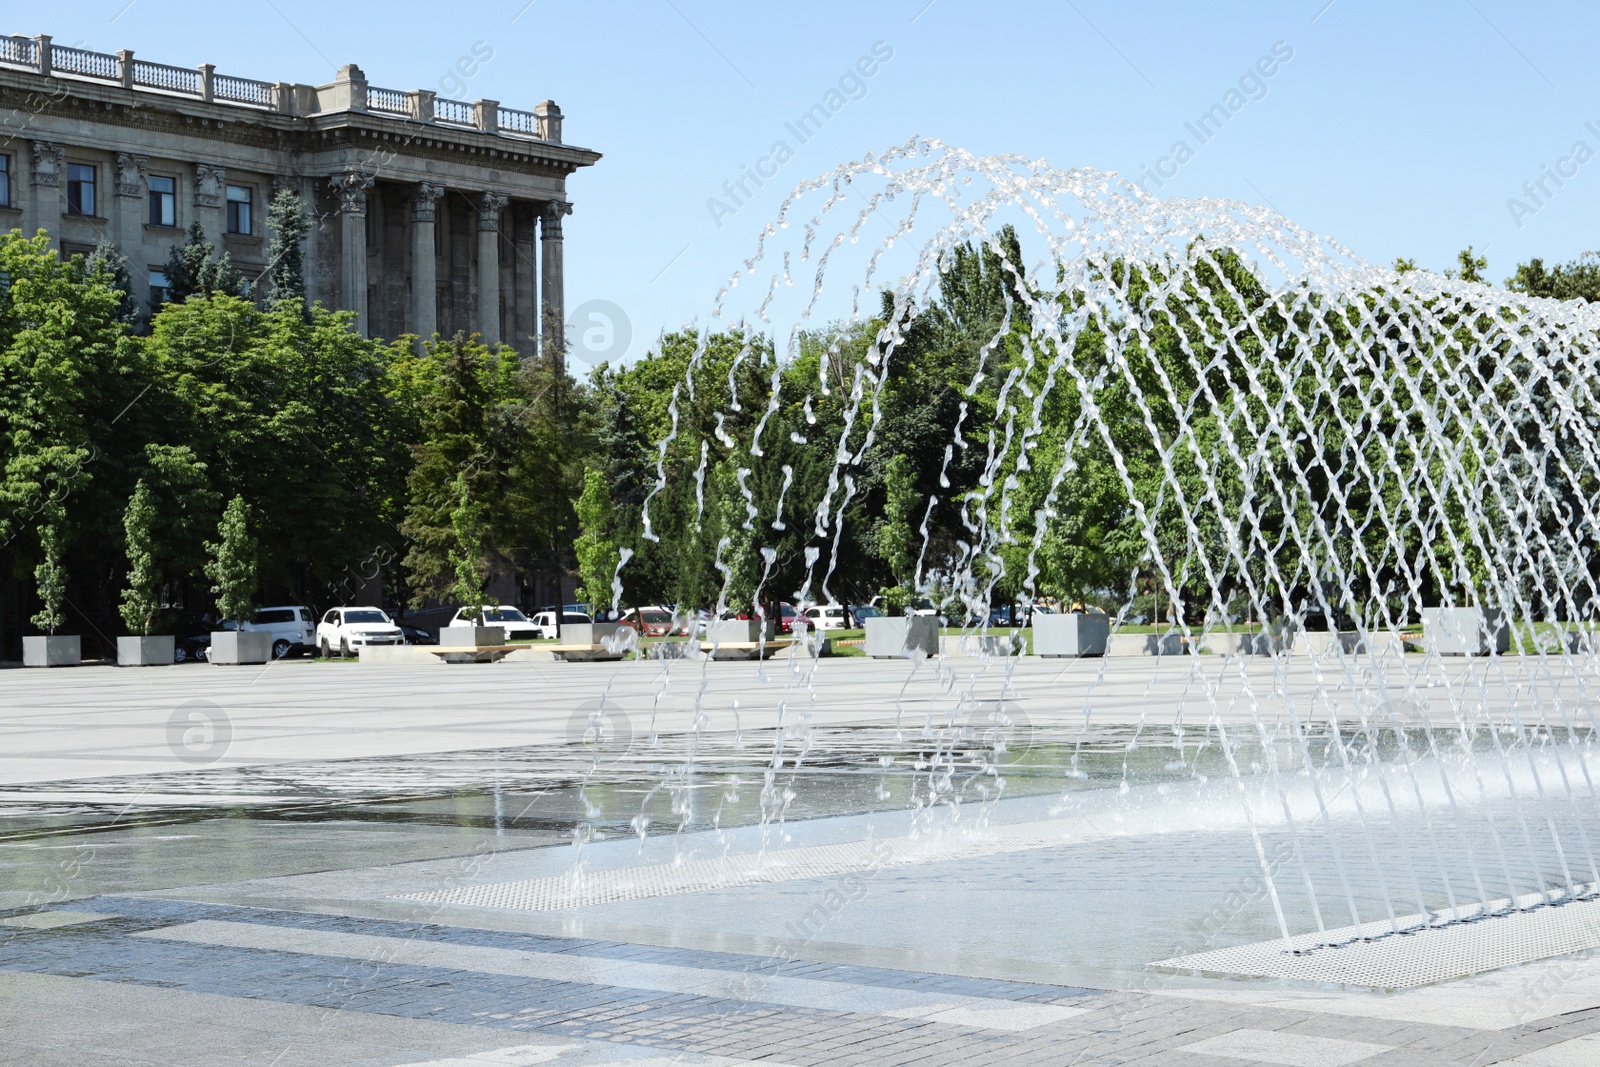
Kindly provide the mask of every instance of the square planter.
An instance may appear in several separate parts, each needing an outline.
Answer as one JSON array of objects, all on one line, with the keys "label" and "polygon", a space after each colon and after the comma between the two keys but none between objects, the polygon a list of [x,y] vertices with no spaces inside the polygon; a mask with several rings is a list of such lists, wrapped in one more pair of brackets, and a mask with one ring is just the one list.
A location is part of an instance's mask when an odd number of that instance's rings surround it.
[{"label": "square planter", "polygon": [[1032,621],[1034,654],[1052,658],[1105,656],[1110,636],[1110,618],[1103,614],[1074,613],[1057,615],[1035,614]]},{"label": "square planter", "polygon": [[1502,612],[1477,608],[1439,608],[1423,608],[1424,647],[1426,651],[1444,655],[1488,655],[1491,650],[1503,654],[1509,650],[1510,632]]},{"label": "square planter", "polygon": [[[763,621],[754,619],[746,620],[714,620],[707,624],[705,639],[707,643],[720,644],[754,644],[763,641]],[[772,641],[775,634],[775,625],[769,620],[765,625],[765,640]]]},{"label": "square planter", "polygon": [[74,635],[35,635],[23,637],[24,653],[24,665],[30,667],[50,667],[80,665],[81,661],[81,637]]},{"label": "square planter", "polygon": [[450,625],[441,628],[439,635],[439,646],[454,648],[474,648],[499,647],[505,645],[505,628],[492,626]]},{"label": "square planter", "polygon": [[1003,658],[1025,655],[1027,650],[1026,640],[1020,633],[1000,634],[969,633],[961,635],[942,637],[940,641],[941,654],[947,657]]},{"label": "square planter", "polygon": [[160,636],[119,636],[117,640],[117,661],[119,666],[145,666],[172,665],[175,660],[175,639],[172,635]]},{"label": "square planter", "polygon": [[699,659],[703,654],[699,642],[691,639],[674,639],[662,641],[647,647],[646,654],[647,658],[656,660]]},{"label": "square planter", "polygon": [[560,644],[565,645],[581,645],[604,646],[613,651],[626,651],[635,646],[637,630],[619,623],[591,623],[587,624],[564,624],[561,629]]},{"label": "square planter", "polygon": [[874,617],[866,620],[864,649],[866,656],[873,658],[908,658],[918,651],[927,656],[937,656],[939,649],[938,619],[933,616],[903,616],[899,617]]},{"label": "square planter", "polygon": [[216,631],[211,633],[211,643],[208,659],[211,664],[226,665],[266,664],[270,659],[273,635],[266,631]]}]

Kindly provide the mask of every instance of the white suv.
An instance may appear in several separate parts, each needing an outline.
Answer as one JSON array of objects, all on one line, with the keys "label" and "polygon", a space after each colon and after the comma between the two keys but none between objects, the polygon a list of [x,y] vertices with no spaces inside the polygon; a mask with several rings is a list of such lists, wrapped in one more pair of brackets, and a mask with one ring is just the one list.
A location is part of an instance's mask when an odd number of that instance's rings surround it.
[{"label": "white suv", "polygon": [[540,636],[539,629],[517,608],[504,605],[487,604],[480,607],[478,620],[468,618],[469,608],[462,607],[448,625],[503,627],[505,642],[509,644],[537,640]]},{"label": "white suv", "polygon": [[363,646],[399,645],[404,643],[403,633],[382,610],[372,607],[342,607],[328,610],[316,630],[317,649],[325,659],[336,649],[341,656],[348,656]]},{"label": "white suv", "polygon": [[272,657],[279,660],[295,652],[305,652],[312,649],[315,639],[312,611],[306,606],[277,606],[260,608],[255,613],[253,620],[245,624],[243,630],[260,632],[270,632],[272,636]]}]

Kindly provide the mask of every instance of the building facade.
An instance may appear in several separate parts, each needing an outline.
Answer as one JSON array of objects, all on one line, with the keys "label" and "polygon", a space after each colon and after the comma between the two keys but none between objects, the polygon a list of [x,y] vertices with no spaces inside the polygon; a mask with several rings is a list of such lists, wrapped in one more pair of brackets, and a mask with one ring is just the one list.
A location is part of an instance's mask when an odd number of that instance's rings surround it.
[{"label": "building facade", "polygon": [[565,179],[601,155],[563,142],[562,111],[549,100],[528,111],[502,107],[494,100],[459,101],[426,90],[402,91],[369,86],[360,68],[349,64],[326,86],[271,82],[220,74],[208,63],[191,69],[63,46],[43,37],[0,37],[0,115],[9,116],[0,145],[0,230],[46,231],[61,254],[87,253],[107,238],[127,256],[146,313],[164,298],[166,259],[192,222],[253,281],[267,269],[266,205],[281,186],[297,191],[316,219],[303,250],[309,299],[355,312],[360,331],[370,336],[476,333],[531,356],[542,332],[565,321],[562,219],[572,210]]}]

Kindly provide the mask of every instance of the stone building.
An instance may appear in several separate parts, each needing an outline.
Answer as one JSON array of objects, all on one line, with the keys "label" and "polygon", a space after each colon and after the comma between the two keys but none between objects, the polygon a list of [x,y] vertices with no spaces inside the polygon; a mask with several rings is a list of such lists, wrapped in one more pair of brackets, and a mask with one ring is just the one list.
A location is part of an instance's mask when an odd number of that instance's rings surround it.
[{"label": "stone building", "polygon": [[124,251],[148,308],[162,300],[168,252],[193,221],[252,279],[266,270],[266,206],[280,185],[296,190],[317,217],[304,249],[309,298],[355,311],[362,331],[373,336],[474,332],[532,355],[543,323],[564,322],[562,217],[573,210],[565,188],[568,175],[599,160],[599,153],[563,143],[562,114],[552,100],[522,112],[491,100],[459,101],[427,92],[373,88],[354,64],[342,68],[333,82],[322,87],[221,75],[209,64],[188,68],[56,45],[47,37],[0,37],[0,115],[9,116],[0,145],[0,229],[46,230],[61,253],[88,253],[103,236]]}]

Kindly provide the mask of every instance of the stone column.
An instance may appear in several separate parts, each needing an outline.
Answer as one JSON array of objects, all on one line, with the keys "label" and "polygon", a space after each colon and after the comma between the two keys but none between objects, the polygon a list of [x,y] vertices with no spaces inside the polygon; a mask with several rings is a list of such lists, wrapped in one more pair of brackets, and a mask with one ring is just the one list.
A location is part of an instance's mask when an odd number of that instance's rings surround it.
[{"label": "stone column", "polygon": [[442,187],[428,183],[419,183],[411,192],[411,295],[412,313],[411,330],[423,341],[428,341],[438,330],[437,311],[436,242],[436,202],[443,192]]},{"label": "stone column", "polygon": [[537,316],[538,299],[537,218],[531,205],[524,203],[516,207],[514,220],[514,296],[513,300],[514,344],[522,356],[527,357],[536,354],[538,329]]},{"label": "stone column", "polygon": [[29,206],[29,218],[23,232],[31,237],[39,228],[47,229],[52,246],[59,254],[60,244],[61,216],[64,210],[62,176],[65,169],[64,148],[51,142],[35,141],[32,145],[32,163],[30,171],[31,202]]},{"label": "stone column", "polygon": [[366,174],[352,171],[330,177],[330,183],[339,197],[341,217],[341,301],[344,307],[355,312],[357,332],[363,336],[368,336],[366,218],[366,191],[374,185],[374,179]]},{"label": "stone column", "polygon": [[[135,277],[143,278],[147,266],[143,261],[143,226],[148,217],[146,182],[147,156],[118,152],[115,157],[115,172],[112,225],[116,243],[124,255],[129,258],[131,271]],[[132,294],[138,303],[140,294]]]},{"label": "stone column", "polygon": [[477,302],[478,318],[477,329],[485,344],[493,345],[501,341],[499,232],[501,213],[508,202],[507,196],[486,191],[479,198],[477,265]]},{"label": "stone column", "polygon": [[547,353],[555,362],[558,368],[564,368],[565,351],[564,276],[562,217],[572,211],[571,204],[560,201],[546,201],[541,218],[542,283],[541,336],[545,338]]}]

